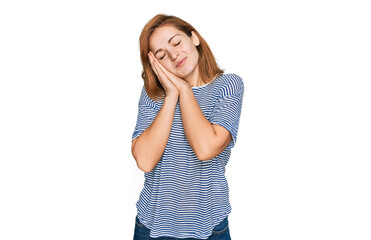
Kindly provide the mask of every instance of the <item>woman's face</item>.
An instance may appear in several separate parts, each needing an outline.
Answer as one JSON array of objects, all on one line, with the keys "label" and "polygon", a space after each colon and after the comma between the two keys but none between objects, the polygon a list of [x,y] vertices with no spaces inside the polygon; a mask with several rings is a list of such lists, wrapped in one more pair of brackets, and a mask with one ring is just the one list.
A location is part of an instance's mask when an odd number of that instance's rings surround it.
[{"label": "woman's face", "polygon": [[162,26],[154,30],[149,40],[150,51],[152,51],[155,56],[166,69],[181,78],[185,78],[196,71],[198,68],[198,61],[199,55],[196,46],[200,45],[199,44],[199,40],[194,32],[192,32],[192,36],[188,37],[185,33],[171,26]]}]

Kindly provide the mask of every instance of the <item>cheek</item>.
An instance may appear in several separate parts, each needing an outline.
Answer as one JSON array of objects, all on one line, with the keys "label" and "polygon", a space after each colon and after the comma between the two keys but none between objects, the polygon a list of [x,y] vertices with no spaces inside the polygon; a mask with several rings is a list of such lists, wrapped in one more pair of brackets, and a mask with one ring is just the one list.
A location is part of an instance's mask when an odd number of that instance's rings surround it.
[{"label": "cheek", "polygon": [[197,62],[198,62],[199,54],[197,48],[193,45],[194,46],[190,46],[187,50],[187,52],[191,54],[193,60]]}]

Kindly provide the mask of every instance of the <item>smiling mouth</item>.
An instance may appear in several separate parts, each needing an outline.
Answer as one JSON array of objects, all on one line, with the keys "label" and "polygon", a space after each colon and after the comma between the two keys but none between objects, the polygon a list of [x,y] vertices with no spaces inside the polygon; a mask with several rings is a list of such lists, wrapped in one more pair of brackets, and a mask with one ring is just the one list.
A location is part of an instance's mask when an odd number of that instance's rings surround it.
[{"label": "smiling mouth", "polygon": [[179,67],[184,64],[184,63],[186,59],[186,57],[175,66],[178,67]]}]

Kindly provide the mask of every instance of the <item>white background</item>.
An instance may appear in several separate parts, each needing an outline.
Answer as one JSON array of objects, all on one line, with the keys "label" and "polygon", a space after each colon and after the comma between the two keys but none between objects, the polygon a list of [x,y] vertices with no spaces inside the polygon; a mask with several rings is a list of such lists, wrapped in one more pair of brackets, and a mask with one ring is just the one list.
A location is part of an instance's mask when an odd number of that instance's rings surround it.
[{"label": "white background", "polygon": [[132,239],[136,212],[135,204],[143,185],[144,175],[137,167],[130,151],[131,139],[137,116],[137,105],[142,84],[138,41],[140,32],[147,21],[158,13],[173,14],[191,23],[208,42],[219,64],[228,72],[238,73],[245,81],[245,94],[237,144],[233,150],[226,174],[229,182],[232,211],[229,217],[231,235],[233,240],[308,239],[371,239],[371,166],[371,69],[371,10],[366,1],[331,1],[327,0],[295,1],[189,1],[66,1],[1,1],[0,6],[0,202],[0,239],[72,240],[77,239]]}]

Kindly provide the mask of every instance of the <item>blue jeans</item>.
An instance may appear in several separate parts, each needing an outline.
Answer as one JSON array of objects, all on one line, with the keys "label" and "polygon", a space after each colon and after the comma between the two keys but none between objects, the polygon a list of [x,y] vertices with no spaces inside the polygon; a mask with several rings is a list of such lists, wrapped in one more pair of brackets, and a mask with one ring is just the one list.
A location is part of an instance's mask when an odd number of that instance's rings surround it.
[{"label": "blue jeans", "polygon": [[[186,238],[181,239],[177,238],[167,237],[151,238],[150,235],[150,231],[151,230],[146,227],[139,221],[138,217],[136,217],[135,222],[135,227],[134,238],[133,240],[184,240],[198,240],[195,238]],[[228,215],[221,223],[214,227],[212,231],[212,235],[207,238],[207,240],[231,240],[229,229],[228,219]]]}]

